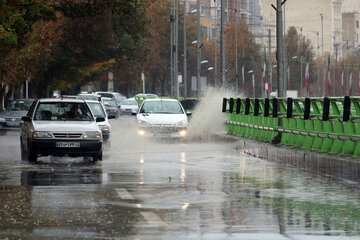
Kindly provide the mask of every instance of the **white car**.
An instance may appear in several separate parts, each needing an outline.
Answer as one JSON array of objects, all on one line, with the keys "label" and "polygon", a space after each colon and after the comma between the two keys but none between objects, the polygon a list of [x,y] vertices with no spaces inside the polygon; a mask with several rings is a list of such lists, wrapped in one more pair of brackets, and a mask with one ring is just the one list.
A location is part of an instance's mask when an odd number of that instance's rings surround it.
[{"label": "white car", "polygon": [[98,125],[101,131],[102,131],[103,139],[103,144],[104,142],[105,146],[110,147],[110,140],[111,126],[107,116],[106,111],[101,101],[91,100],[85,100],[86,104],[87,103],[91,110],[95,118],[100,117],[102,117],[106,120],[102,122],[98,122]]},{"label": "white car", "polygon": [[26,116],[22,116],[23,123],[21,127],[21,132],[20,141],[22,158],[36,163],[38,157],[51,155],[56,156],[68,156],[72,157],[85,156],[91,156],[94,162],[102,160],[102,144],[103,140],[102,133],[97,123],[106,121],[103,117],[94,117],[88,105],[84,100],[70,99],[63,98],[63,99],[54,98],[52,99],[42,99],[34,101],[29,110]]},{"label": "white car", "polygon": [[120,107],[120,115],[125,115],[127,114],[132,115],[136,115],[137,112],[139,107],[138,103],[134,98],[130,98],[123,101]]},{"label": "white car", "polygon": [[164,138],[183,138],[187,135],[188,122],[188,118],[191,114],[191,112],[186,113],[183,107],[179,101],[175,99],[145,99],[141,105],[136,117],[137,117],[138,134],[141,136],[148,136]]}]

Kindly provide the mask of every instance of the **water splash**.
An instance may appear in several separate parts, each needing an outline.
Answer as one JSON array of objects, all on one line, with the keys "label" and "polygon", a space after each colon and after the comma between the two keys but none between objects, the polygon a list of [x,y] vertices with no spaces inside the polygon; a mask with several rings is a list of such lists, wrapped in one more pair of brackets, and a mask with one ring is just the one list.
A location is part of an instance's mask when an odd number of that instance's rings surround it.
[{"label": "water splash", "polygon": [[235,93],[227,89],[212,88],[208,88],[200,102],[195,109],[192,117],[190,122],[188,139],[193,140],[208,140],[212,133],[225,133],[225,129],[224,122],[226,118],[225,114],[221,112],[222,108],[222,100],[225,96],[227,98],[235,96]]}]

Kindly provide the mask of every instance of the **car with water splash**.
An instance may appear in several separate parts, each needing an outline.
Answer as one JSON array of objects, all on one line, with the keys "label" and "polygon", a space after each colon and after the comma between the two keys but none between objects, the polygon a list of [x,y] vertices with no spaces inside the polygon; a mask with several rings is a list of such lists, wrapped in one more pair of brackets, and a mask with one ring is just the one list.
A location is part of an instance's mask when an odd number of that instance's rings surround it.
[{"label": "car with water splash", "polygon": [[186,112],[181,104],[178,100],[174,99],[168,99],[155,98],[151,99],[147,99],[143,101],[136,116],[138,131],[138,135],[143,136],[147,136],[159,138],[183,138],[187,135],[188,125],[188,118],[191,114],[190,112]]}]

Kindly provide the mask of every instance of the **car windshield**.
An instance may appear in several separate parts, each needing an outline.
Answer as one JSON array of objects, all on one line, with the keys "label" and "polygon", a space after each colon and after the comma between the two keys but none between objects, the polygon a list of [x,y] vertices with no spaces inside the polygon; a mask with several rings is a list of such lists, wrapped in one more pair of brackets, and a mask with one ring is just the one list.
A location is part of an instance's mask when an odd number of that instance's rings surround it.
[{"label": "car windshield", "polygon": [[34,120],[58,121],[67,121],[65,120],[74,121],[92,121],[93,119],[90,110],[85,103],[58,102],[41,102],[38,106],[34,116]]},{"label": "car windshield", "polygon": [[146,103],[145,101],[140,111],[140,113],[145,113],[164,114],[183,114],[183,111],[179,103],[174,101],[147,101]]},{"label": "car windshield", "polygon": [[8,110],[13,111],[28,111],[33,101],[34,100],[14,100],[10,105],[8,109]]},{"label": "car windshield", "polygon": [[105,112],[104,112],[103,108],[100,103],[88,103],[89,106],[95,117],[102,117],[106,118]]},{"label": "car windshield", "polygon": [[126,100],[121,104],[124,105],[138,105],[137,101],[133,100]]},{"label": "car windshield", "polygon": [[116,104],[117,103],[113,100],[104,100],[103,102],[105,107],[117,107]]}]

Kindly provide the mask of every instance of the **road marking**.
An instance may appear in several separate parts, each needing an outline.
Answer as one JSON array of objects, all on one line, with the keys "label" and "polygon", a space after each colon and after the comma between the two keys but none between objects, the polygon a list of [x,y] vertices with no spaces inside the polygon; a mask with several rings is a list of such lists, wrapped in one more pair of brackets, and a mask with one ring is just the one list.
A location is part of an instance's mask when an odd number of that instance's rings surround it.
[{"label": "road marking", "polygon": [[118,194],[121,199],[126,200],[134,200],[134,198],[126,189],[120,188],[116,188],[115,190]]},{"label": "road marking", "polygon": [[152,212],[141,212],[141,214],[144,218],[145,220],[151,224],[156,224],[157,226],[161,226],[163,227],[168,225],[163,221],[161,220],[159,216],[158,216]]}]

